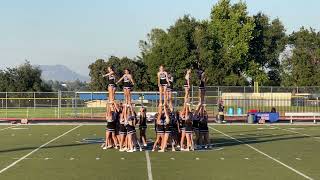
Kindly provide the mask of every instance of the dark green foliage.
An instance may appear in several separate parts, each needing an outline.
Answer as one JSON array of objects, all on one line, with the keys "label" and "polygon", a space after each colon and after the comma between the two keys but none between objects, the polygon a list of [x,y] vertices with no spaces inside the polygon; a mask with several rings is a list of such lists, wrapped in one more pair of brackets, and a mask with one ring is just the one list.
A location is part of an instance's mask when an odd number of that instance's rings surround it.
[{"label": "dark green foliage", "polygon": [[301,27],[300,31],[292,33],[289,38],[289,42],[291,45],[291,54],[290,54],[284,58],[282,63],[283,69],[283,75],[282,73],[283,79],[282,84],[286,86],[319,86],[320,84],[320,33],[312,29],[309,30]]},{"label": "dark green foliage", "polygon": [[13,92],[22,92],[41,91],[51,91],[51,87],[44,83],[41,78],[41,70],[36,66],[31,65],[30,62],[26,61],[25,63],[17,67],[13,68],[9,68],[0,71],[0,92],[6,92],[4,91]]}]

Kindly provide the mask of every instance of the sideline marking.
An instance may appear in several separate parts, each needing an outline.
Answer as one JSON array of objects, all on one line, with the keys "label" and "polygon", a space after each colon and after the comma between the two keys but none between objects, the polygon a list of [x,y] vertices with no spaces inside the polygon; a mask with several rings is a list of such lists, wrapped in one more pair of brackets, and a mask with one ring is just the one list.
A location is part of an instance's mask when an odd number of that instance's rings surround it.
[{"label": "sideline marking", "polygon": [[0,170],[0,174],[1,174],[10,168],[14,166],[20,162],[21,161],[27,158],[31,155],[47,145],[54,141],[55,141],[60,138],[64,136],[78,128],[82,126],[83,125],[79,125],[75,127],[62,134],[51,140],[46,143],[43,144],[37,148],[30,152],[24,156],[20,158],[6,167]]},{"label": "sideline marking", "polygon": [[237,139],[231,136],[216,129],[210,126],[209,127],[209,128],[224,135],[224,136],[229,137],[229,138],[234,140],[245,145],[250,148],[263,155],[274,161],[287,168],[299,175],[305,178],[306,179],[312,180],[314,179],[310,177],[297,170],[286,164],[274,158],[267,154],[252,146],[248,144],[247,143]]},{"label": "sideline marking", "polygon": [[145,152],[147,163],[147,168],[148,176],[148,180],[153,180],[152,171],[150,158],[149,153],[150,152],[146,151]]},{"label": "sideline marking", "polygon": [[30,128],[18,127],[13,127],[10,129],[15,130],[28,130]]},{"label": "sideline marking", "polygon": [[11,126],[4,128],[0,129],[0,131],[3,131],[7,129],[11,129],[11,128],[19,126],[20,125],[13,125],[15,126]]}]

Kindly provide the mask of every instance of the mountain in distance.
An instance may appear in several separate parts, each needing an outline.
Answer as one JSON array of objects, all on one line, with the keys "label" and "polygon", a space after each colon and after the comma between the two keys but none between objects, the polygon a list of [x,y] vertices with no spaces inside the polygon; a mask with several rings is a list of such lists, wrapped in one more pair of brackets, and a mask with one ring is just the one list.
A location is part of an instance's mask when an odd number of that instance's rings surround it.
[{"label": "mountain in distance", "polygon": [[67,67],[63,65],[41,65],[39,66],[42,71],[42,79],[48,81],[46,80],[61,81],[73,81],[77,80],[89,82],[89,79],[91,79],[87,76],[85,76],[75,72]]}]

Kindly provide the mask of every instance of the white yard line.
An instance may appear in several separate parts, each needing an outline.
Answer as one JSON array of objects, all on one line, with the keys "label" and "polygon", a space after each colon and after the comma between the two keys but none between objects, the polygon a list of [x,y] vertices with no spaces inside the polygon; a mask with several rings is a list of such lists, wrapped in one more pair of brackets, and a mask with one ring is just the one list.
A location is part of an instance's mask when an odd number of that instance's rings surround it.
[{"label": "white yard line", "polygon": [[21,161],[25,159],[42,148],[53,142],[62,137],[73,131],[78,128],[82,126],[83,125],[79,125],[75,127],[62,134],[51,140],[43,144],[29,153],[24,156],[20,158],[16,161],[12,163],[6,167],[0,170],[0,174],[1,174],[10,168],[14,166],[20,162]]},{"label": "white yard line", "polygon": [[5,131],[3,130],[9,129],[20,125],[13,125],[15,126],[11,126],[4,128],[0,129],[0,131]]},{"label": "white yard line", "polygon": [[275,126],[271,126],[274,127],[277,129],[289,132],[296,134],[298,134],[302,135],[306,137],[309,137],[314,139],[318,142],[320,142],[318,139],[318,138],[308,134],[302,133],[295,131],[287,129],[282,128]]},{"label": "white yard line", "polygon": [[216,129],[209,126],[209,128],[224,135],[224,136],[229,137],[229,138],[234,140],[242,144],[247,146],[248,147],[265,156],[281,165],[285,167],[299,175],[305,178],[305,179],[312,180],[314,179],[310,177],[301,172],[286,164],[274,158],[258,149],[248,144],[247,143],[237,139],[231,136]]},{"label": "white yard line", "polygon": [[153,180],[152,171],[151,163],[149,153],[149,151],[145,151],[146,158],[147,164],[148,179],[149,180]]}]

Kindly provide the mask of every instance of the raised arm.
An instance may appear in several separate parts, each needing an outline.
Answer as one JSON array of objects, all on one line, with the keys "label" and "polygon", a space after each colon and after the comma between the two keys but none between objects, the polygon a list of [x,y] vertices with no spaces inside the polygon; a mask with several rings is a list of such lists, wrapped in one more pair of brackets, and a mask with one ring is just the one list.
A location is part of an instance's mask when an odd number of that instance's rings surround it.
[{"label": "raised arm", "polygon": [[202,105],[200,104],[198,104],[196,109],[195,114],[198,114],[200,111]]},{"label": "raised arm", "polygon": [[109,76],[113,74],[113,72],[110,72],[101,76],[105,77]]},{"label": "raised arm", "polygon": [[119,112],[120,111],[118,106],[117,103],[114,102],[113,104],[116,111]]},{"label": "raised arm", "polygon": [[167,107],[164,107],[164,110],[166,118],[166,123],[169,124],[170,120],[169,112],[168,111]]},{"label": "raised arm", "polygon": [[169,113],[168,112],[167,107],[164,107],[164,112],[166,117],[169,117]]},{"label": "raised arm", "polygon": [[127,113],[127,106],[125,105],[123,105],[123,110],[122,114],[123,112],[123,117],[126,124],[128,123],[127,116],[128,118]]},{"label": "raised arm", "polygon": [[160,124],[160,121],[162,113],[162,106],[158,106],[158,113],[157,120],[157,124]]},{"label": "raised arm", "polygon": [[124,75],[115,83],[117,84],[123,80],[125,75]]}]

